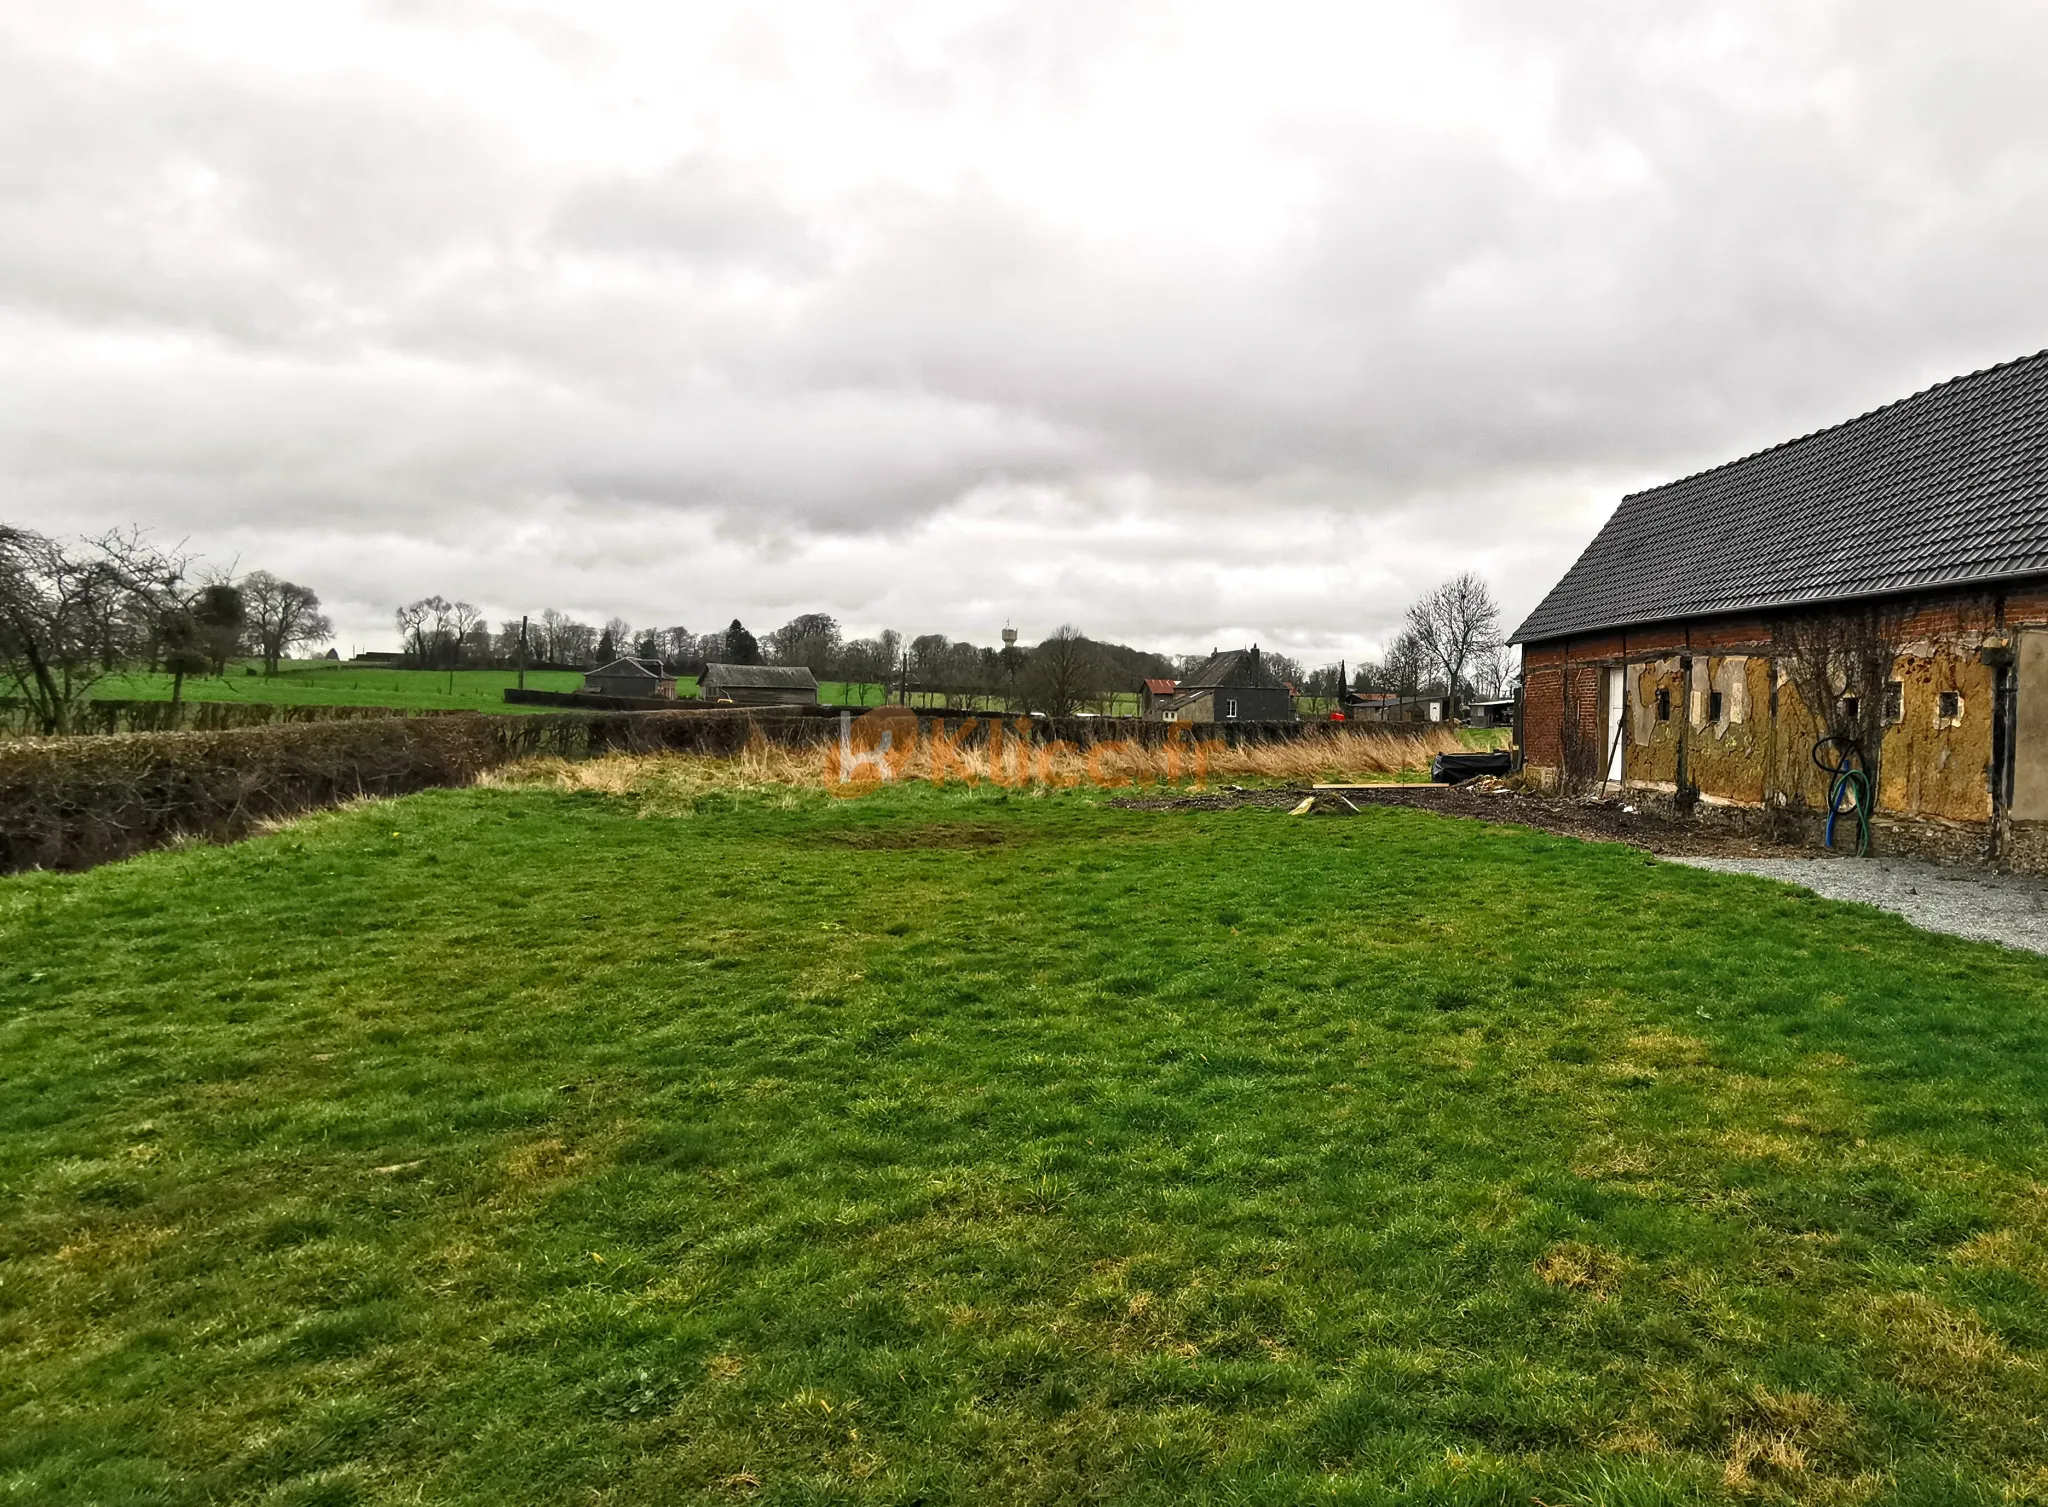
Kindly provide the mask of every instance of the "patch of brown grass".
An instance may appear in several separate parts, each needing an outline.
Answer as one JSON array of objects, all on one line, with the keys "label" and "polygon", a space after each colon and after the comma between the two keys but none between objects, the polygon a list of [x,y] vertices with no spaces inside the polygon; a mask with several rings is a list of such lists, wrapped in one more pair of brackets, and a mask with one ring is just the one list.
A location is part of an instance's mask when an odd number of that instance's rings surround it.
[{"label": "patch of brown grass", "polygon": [[1863,1306],[1860,1315],[1865,1328],[1891,1354],[1891,1372],[1905,1385],[1934,1392],[1954,1392],[1985,1380],[2014,1361],[2001,1339],[1975,1316],[1917,1292],[1897,1292]]},{"label": "patch of brown grass", "polygon": [[1572,1241],[1560,1244],[1545,1252],[1533,1265],[1538,1277],[1552,1287],[1585,1293],[1601,1299],[1611,1294],[1625,1268],[1623,1260],[1613,1253],[1583,1242]]},{"label": "patch of brown grass", "polygon": [[[1460,750],[1456,733],[1444,728],[1409,737],[1366,728],[1346,728],[1296,740],[1231,747],[1185,743],[1153,748],[1118,739],[1083,749],[1062,741],[1032,745],[1011,737],[967,748],[920,735],[888,763],[889,782],[976,786],[987,783],[1035,793],[1066,788],[1112,788],[1251,780],[1299,783],[1357,781],[1424,770],[1435,753]],[[579,762],[552,758],[530,760],[488,771],[477,782],[491,788],[541,788],[642,798],[650,815],[687,811],[699,797],[714,791],[748,792],[780,798],[799,790],[863,795],[884,782],[874,765],[851,769],[843,780],[836,743],[803,748],[782,747],[759,738],[733,756],[675,754],[607,755]]]}]

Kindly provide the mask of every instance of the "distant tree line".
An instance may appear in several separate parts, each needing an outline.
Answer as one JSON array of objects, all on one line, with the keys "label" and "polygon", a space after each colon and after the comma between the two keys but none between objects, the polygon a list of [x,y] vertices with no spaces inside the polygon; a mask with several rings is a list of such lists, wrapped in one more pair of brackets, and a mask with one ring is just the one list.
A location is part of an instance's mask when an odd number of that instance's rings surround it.
[{"label": "distant tree line", "polygon": [[[0,694],[25,703],[47,734],[63,733],[98,681],[124,668],[158,669],[172,675],[174,702],[188,677],[223,674],[230,661],[256,657],[270,675],[294,652],[327,642],[333,633],[315,590],[269,573],[206,567],[182,549],[163,549],[134,528],[69,543],[0,522]],[[878,693],[971,705],[990,699],[1056,715],[1107,707],[1146,679],[1183,679],[1208,655],[1166,656],[1092,638],[1066,623],[1035,645],[980,645],[934,633],[905,638],[894,629],[850,640],[830,613],[805,613],[758,637],[735,617],[724,629],[698,633],[681,626],[637,628],[620,616],[589,624],[551,608],[525,619],[491,622],[472,603],[431,595],[396,609],[395,621],[406,662],[425,669],[507,668],[522,664],[587,667],[629,656],[657,662],[671,675],[699,675],[707,663],[801,665],[821,679],[881,688]],[[1512,684],[1515,661],[1501,639],[1498,607],[1484,581],[1468,572],[1442,584],[1409,607],[1403,627],[1378,661],[1306,671],[1289,655],[1267,651],[1258,656],[1258,677],[1310,697],[1334,697],[1339,688],[1486,698],[1503,694]]]},{"label": "distant tree line", "polygon": [[232,570],[203,567],[184,550],[159,548],[139,530],[116,531],[81,541],[62,541],[0,522],[0,694],[23,702],[46,735],[65,734],[96,685],[107,676],[126,669],[164,670],[173,677],[173,702],[180,701],[187,677],[223,674],[231,660],[259,656],[269,674],[294,650],[326,642],[333,632],[315,591],[259,570],[238,576]]},{"label": "distant tree line", "polygon": [[[670,675],[699,676],[707,663],[804,666],[820,679],[881,688],[881,695],[939,696],[962,705],[993,698],[1058,715],[1107,706],[1145,679],[1183,679],[1210,655],[1170,656],[1092,639],[1069,623],[1036,645],[980,645],[934,633],[908,638],[890,628],[870,637],[847,638],[837,618],[822,612],[803,613],[761,636],[735,618],[724,629],[697,633],[683,626],[637,627],[618,615],[593,625],[551,608],[522,620],[500,620],[494,628],[472,604],[428,596],[398,609],[396,623],[407,662],[423,668],[510,668],[520,664],[588,668],[627,656],[657,663]],[[1483,580],[1468,573],[1443,584],[1413,604],[1384,657],[1348,672],[1336,663],[1311,672],[1285,653],[1266,651],[1258,656],[1258,679],[1308,697],[1335,698],[1341,679],[1351,689],[1490,698],[1512,682],[1513,658],[1499,642],[1499,610]]]},{"label": "distant tree line", "polygon": [[942,696],[962,704],[990,697],[1060,714],[1103,704],[1147,677],[1176,677],[1191,662],[1090,639],[1066,625],[1037,647],[979,645],[933,633],[907,639],[895,629],[849,640],[835,616],[819,612],[801,614],[762,636],[734,618],[724,629],[697,633],[683,626],[638,627],[615,615],[600,625],[578,620],[554,609],[491,626],[475,606],[432,595],[397,609],[396,622],[407,663],[424,668],[510,668],[520,664],[590,668],[626,656],[659,663],[668,675],[699,676],[707,663],[804,666],[820,679],[880,688],[878,695]]}]

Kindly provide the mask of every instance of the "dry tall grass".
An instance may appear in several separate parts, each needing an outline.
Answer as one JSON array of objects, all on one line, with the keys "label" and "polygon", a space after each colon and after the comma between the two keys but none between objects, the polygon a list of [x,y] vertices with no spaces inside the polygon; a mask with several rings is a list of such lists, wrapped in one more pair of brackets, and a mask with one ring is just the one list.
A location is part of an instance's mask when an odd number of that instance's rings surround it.
[{"label": "dry tall grass", "polygon": [[885,782],[975,786],[987,783],[1024,791],[1157,785],[1194,785],[1244,779],[1298,783],[1358,781],[1424,771],[1433,755],[1462,748],[1453,730],[1437,727],[1419,736],[1401,736],[1366,728],[1342,728],[1311,738],[1233,747],[1184,742],[1154,749],[1119,740],[1084,749],[1062,742],[1034,745],[1010,736],[968,748],[927,736],[906,737],[886,749],[860,748],[844,768],[838,745],[788,749],[759,739],[732,757],[681,754],[611,755],[584,761],[530,760],[487,773],[479,783],[501,787],[526,786],[689,799],[711,791],[868,793]]}]

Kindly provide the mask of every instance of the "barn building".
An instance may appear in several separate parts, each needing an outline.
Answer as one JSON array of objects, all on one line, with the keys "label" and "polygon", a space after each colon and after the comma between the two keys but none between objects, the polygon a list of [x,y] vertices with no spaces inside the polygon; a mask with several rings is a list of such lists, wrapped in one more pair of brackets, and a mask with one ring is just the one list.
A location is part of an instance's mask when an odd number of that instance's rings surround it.
[{"label": "barn building", "polygon": [[699,697],[706,702],[740,705],[817,705],[820,700],[819,687],[810,669],[798,666],[767,666],[708,663],[700,680]]},{"label": "barn building", "polygon": [[1813,832],[1844,767],[1864,767],[1875,790],[1873,821],[1880,847],[2048,868],[2048,352],[1952,380],[1847,422],[1625,499],[1572,568],[1512,636],[1524,653],[1524,765],[1549,783],[1745,807],[1779,815],[1781,831]]},{"label": "barn building", "polygon": [[1156,719],[1158,715],[1171,701],[1178,687],[1173,679],[1148,677],[1141,681],[1139,695],[1139,710],[1142,717]]},{"label": "barn building", "polygon": [[584,693],[616,697],[655,699],[673,699],[675,695],[675,677],[665,675],[660,664],[652,660],[622,658],[586,672],[582,689]]}]

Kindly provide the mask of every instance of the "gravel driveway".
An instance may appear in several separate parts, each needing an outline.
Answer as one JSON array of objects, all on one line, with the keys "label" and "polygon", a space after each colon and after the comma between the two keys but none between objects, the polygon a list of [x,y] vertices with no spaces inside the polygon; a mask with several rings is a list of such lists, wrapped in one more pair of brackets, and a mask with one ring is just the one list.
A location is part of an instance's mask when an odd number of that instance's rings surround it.
[{"label": "gravel driveway", "polygon": [[1921,928],[2048,954],[2048,880],[1899,859],[1777,858],[1704,857],[1667,855],[1667,861],[1716,871],[1748,874],[1795,884],[1830,899],[1864,903],[1896,913]]}]

